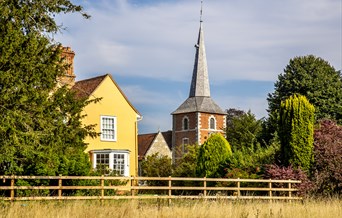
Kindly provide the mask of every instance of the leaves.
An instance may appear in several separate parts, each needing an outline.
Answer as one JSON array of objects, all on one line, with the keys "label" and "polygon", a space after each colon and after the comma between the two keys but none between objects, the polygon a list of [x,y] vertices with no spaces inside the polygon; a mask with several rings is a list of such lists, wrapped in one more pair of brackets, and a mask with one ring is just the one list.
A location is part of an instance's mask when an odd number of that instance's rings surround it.
[{"label": "leaves", "polygon": [[283,164],[286,166],[292,165],[295,167],[301,167],[304,171],[309,172],[311,164],[313,160],[313,136],[314,114],[315,109],[313,105],[309,103],[306,97],[300,95],[294,94],[284,101],[281,102],[279,118],[279,136],[281,144],[281,151]]},{"label": "leaves", "polygon": [[225,164],[224,163],[232,154],[232,152],[229,144],[227,140],[220,134],[211,134],[207,141],[202,145],[201,145],[198,156],[196,174],[200,177],[206,176],[207,177],[212,177],[216,176],[216,174],[221,164]]},{"label": "leaves", "polygon": [[[83,109],[89,102],[75,98],[74,93],[65,87],[56,89],[57,79],[65,73],[66,67],[63,63],[61,56],[61,46],[46,35],[56,32],[59,28],[55,23],[53,15],[63,12],[63,13],[81,11],[80,7],[72,4],[69,0],[37,1],[25,0],[19,1],[5,0],[0,2],[0,137],[0,174],[35,175],[84,174],[90,171],[89,158],[85,158],[84,150],[86,145],[82,140],[88,135],[94,135],[93,126],[83,126],[81,122]],[[81,167],[75,167],[75,159]]]}]

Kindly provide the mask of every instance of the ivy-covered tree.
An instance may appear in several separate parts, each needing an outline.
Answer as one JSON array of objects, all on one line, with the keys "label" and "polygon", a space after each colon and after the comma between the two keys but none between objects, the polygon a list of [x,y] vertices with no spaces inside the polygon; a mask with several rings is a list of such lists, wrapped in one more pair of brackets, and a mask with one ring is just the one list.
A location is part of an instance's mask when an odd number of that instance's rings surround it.
[{"label": "ivy-covered tree", "polygon": [[217,172],[221,165],[225,163],[232,154],[231,148],[227,140],[220,134],[211,134],[205,143],[200,147],[198,155],[196,172],[197,176],[203,177],[204,176],[209,177],[213,177],[217,176]]},{"label": "ivy-covered tree", "polygon": [[248,150],[252,151],[256,149],[259,143],[258,141],[258,137],[261,131],[261,120],[256,119],[254,114],[249,111],[247,113],[243,111],[234,109],[229,109],[227,114],[227,118],[226,137],[230,144],[232,148],[233,152],[240,150]]},{"label": "ivy-covered tree", "polygon": [[42,1],[23,0],[19,1],[11,0],[1,0],[0,5],[0,174],[35,175],[56,175],[60,174],[79,175],[87,174],[90,169],[89,159],[84,152],[85,147],[84,138],[88,135],[94,136],[93,126],[82,126],[81,119],[81,112],[85,105],[89,103],[81,99],[76,99],[73,93],[66,86],[56,90],[58,78],[64,74],[68,66],[62,63],[60,44],[54,42],[51,36],[62,28],[53,20],[55,15],[61,13],[78,12],[83,13],[81,6],[75,5],[68,0]]},{"label": "ivy-covered tree", "polygon": [[275,85],[274,93],[268,94],[269,111],[271,114],[279,110],[281,102],[296,93],[305,96],[315,108],[315,113],[316,119],[329,118],[337,121],[341,124],[342,120],[342,75],[340,71],[336,71],[328,62],[319,57],[311,55],[296,57],[291,60],[284,70],[284,73],[279,75]]},{"label": "ivy-covered tree", "polygon": [[313,141],[314,119],[314,113],[315,109],[313,105],[309,102],[305,96],[294,94],[284,101],[281,102],[279,114],[279,136],[281,144],[281,149],[282,161],[285,166],[291,165],[295,167],[300,167],[303,171],[309,172],[313,159]]}]

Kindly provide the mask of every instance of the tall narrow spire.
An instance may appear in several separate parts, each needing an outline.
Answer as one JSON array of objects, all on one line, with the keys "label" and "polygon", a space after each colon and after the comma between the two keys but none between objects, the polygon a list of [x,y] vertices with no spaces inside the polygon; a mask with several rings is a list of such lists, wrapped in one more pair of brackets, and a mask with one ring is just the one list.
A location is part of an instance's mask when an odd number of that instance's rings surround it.
[{"label": "tall narrow spire", "polygon": [[199,32],[197,44],[195,46],[196,50],[195,59],[191,84],[189,97],[202,96],[210,97],[210,92],[209,81],[207,63],[205,49],[204,41],[204,37],[202,23],[202,19],[201,17]]}]

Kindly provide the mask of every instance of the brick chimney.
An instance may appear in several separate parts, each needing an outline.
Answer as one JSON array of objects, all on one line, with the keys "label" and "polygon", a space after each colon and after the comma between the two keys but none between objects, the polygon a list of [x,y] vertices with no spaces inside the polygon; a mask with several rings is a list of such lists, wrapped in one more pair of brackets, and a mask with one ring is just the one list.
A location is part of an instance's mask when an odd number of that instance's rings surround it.
[{"label": "brick chimney", "polygon": [[74,60],[75,52],[70,49],[72,48],[68,47],[63,47],[62,50],[62,57],[64,58],[64,62],[69,66],[64,76],[60,78],[60,81],[61,85],[66,85],[66,84],[70,87],[71,87],[75,84],[75,80],[76,76],[74,73]]}]

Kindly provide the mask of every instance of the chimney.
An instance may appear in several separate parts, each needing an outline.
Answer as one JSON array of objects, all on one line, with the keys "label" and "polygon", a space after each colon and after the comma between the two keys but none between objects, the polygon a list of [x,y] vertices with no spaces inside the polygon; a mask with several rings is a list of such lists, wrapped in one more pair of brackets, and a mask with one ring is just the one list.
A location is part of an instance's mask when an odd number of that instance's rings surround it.
[{"label": "chimney", "polygon": [[72,48],[68,47],[63,47],[62,50],[62,58],[64,58],[64,63],[68,65],[68,68],[64,75],[64,76],[61,77],[60,80],[61,85],[67,85],[70,87],[71,87],[75,84],[75,80],[76,76],[74,73],[74,60],[75,52],[70,49]]}]

